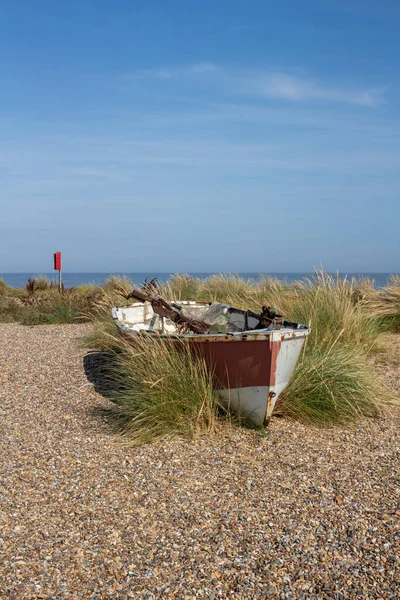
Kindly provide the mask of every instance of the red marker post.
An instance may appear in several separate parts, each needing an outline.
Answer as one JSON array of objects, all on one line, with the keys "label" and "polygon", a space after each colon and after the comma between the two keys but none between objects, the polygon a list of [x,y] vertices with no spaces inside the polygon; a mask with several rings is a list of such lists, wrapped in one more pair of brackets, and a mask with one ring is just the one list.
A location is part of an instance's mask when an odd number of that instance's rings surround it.
[{"label": "red marker post", "polygon": [[55,253],[54,254],[54,270],[58,270],[59,274],[59,291],[60,293],[62,289],[62,285],[61,266],[61,252],[59,251]]}]

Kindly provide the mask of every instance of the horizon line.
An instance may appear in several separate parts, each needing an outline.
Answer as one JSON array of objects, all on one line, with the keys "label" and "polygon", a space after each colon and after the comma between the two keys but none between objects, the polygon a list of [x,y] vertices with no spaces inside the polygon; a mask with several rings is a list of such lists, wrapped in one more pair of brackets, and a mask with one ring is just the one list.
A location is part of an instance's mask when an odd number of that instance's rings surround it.
[{"label": "horizon line", "polygon": [[[62,271],[62,274],[66,275],[73,274],[105,274],[111,275],[116,274],[132,274],[145,275],[149,273],[170,274],[197,274],[201,275],[210,274],[272,274],[304,274],[315,273],[315,269],[307,271],[306,270],[300,271],[237,271],[227,270],[203,271],[190,271],[186,270],[166,271],[154,271],[150,269],[146,271],[129,271],[125,270],[119,271]],[[400,273],[400,271],[391,270],[387,271],[374,271],[330,270],[322,269],[322,272],[329,273],[369,274],[395,274]],[[24,275],[35,274],[39,275],[43,274],[47,275],[52,274],[57,277],[58,271],[0,271],[0,275],[15,275],[13,274]],[[316,271],[321,273],[321,268]]]}]

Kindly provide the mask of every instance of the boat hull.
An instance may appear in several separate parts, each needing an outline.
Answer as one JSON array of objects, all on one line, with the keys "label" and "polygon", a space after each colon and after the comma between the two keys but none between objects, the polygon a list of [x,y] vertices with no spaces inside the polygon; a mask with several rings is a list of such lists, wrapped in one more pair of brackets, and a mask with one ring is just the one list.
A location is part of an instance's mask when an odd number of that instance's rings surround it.
[{"label": "boat hull", "polygon": [[[256,425],[268,424],[279,396],[289,383],[310,328],[302,325],[272,329],[251,330],[222,334],[186,334],[162,333],[143,329],[152,317],[151,307],[135,304],[130,307],[113,309],[114,320],[121,333],[128,336],[147,335],[155,335],[173,342],[188,344],[196,356],[203,359],[212,373],[215,390],[226,405],[240,416]],[[197,304],[188,302],[184,304],[195,306]],[[150,310],[150,314],[143,313]]]},{"label": "boat hull", "polygon": [[201,356],[212,371],[214,380],[215,390],[226,405],[246,420],[256,425],[268,424],[280,395],[289,383],[309,331],[309,330],[274,331],[270,333],[261,333],[250,332],[246,335],[224,336],[222,340],[208,335],[209,340],[191,340],[197,355]]}]

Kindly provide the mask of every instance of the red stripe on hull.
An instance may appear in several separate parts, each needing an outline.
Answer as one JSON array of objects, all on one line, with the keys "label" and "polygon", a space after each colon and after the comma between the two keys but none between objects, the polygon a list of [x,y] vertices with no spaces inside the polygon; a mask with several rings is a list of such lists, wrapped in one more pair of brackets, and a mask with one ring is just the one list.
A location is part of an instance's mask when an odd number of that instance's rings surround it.
[{"label": "red stripe on hull", "polygon": [[266,340],[255,341],[239,339],[230,341],[216,341],[195,343],[196,353],[205,359],[207,365],[213,369],[215,379],[218,387],[231,388],[275,385],[276,364],[281,342],[277,341],[273,342]]}]

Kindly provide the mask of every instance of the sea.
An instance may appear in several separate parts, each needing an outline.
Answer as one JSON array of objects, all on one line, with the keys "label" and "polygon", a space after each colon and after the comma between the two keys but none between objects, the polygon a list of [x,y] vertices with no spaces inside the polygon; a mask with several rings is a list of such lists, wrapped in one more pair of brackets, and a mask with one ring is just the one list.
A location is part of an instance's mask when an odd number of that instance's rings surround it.
[{"label": "sea", "polygon": [[[96,272],[74,273],[66,272],[61,274],[64,285],[68,288],[86,284],[101,285],[112,275],[122,276],[126,276],[135,284],[142,284],[145,280],[150,281],[155,278],[161,283],[166,281],[173,273],[158,273],[154,272],[138,273],[104,273]],[[6,284],[12,287],[24,287],[29,277],[30,278],[41,276],[45,276],[52,280],[57,280],[58,273],[53,271],[49,273],[0,273],[0,277],[4,280]],[[314,273],[278,273],[274,272],[264,273],[259,273],[241,272],[243,273],[234,273],[246,279],[251,279],[256,281],[262,276],[270,276],[289,283],[298,280],[302,280],[313,277]],[[391,275],[400,273],[350,273],[339,273],[339,278],[355,278],[359,280],[366,277],[372,279],[376,288],[385,286],[389,280]],[[190,275],[201,279],[205,279],[216,273],[206,272],[208,273],[187,273]],[[331,275],[337,276],[336,272]]]}]

